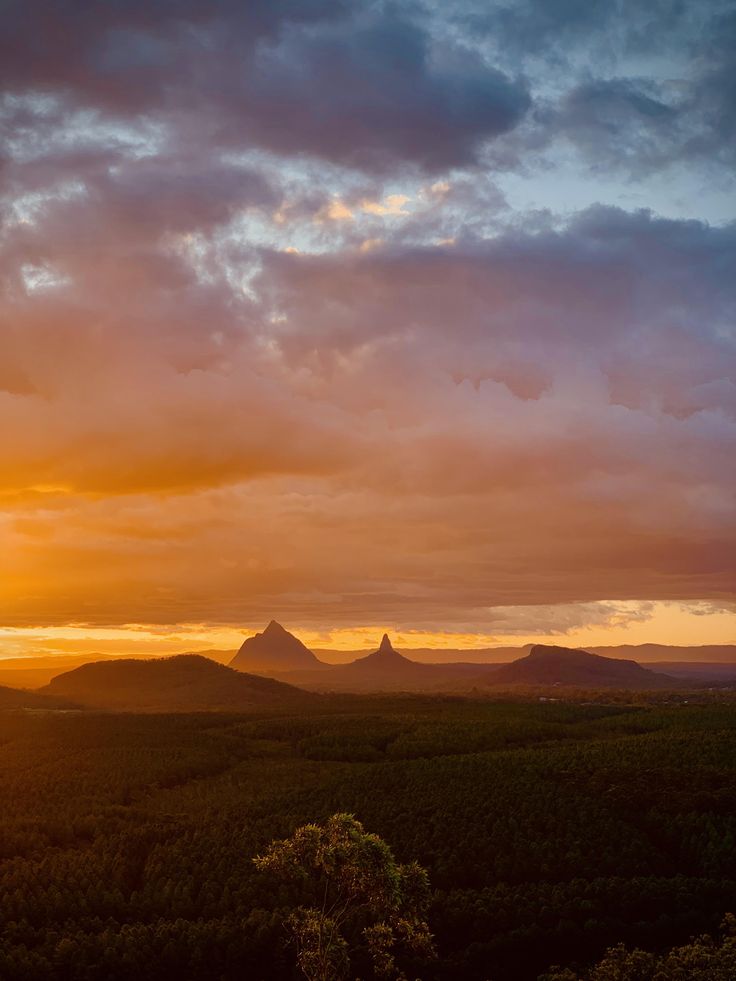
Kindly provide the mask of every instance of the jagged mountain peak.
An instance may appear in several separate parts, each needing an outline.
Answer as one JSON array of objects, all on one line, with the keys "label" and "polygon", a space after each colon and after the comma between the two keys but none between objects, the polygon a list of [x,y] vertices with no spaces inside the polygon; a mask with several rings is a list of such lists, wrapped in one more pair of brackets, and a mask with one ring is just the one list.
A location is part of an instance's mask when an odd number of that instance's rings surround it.
[{"label": "jagged mountain peak", "polygon": [[273,618],[264,630],[246,639],[229,665],[241,671],[252,671],[266,673],[299,670],[310,670],[324,666],[305,645]]},{"label": "jagged mountain peak", "polygon": [[356,669],[374,671],[389,671],[393,672],[406,670],[415,671],[421,671],[427,667],[413,661],[398,652],[393,646],[387,634],[384,634],[378,648],[369,654],[352,662],[346,666],[349,670]]},{"label": "jagged mountain peak", "polygon": [[263,632],[264,637],[265,635],[281,635],[289,633],[279,622],[274,619],[271,619]]}]

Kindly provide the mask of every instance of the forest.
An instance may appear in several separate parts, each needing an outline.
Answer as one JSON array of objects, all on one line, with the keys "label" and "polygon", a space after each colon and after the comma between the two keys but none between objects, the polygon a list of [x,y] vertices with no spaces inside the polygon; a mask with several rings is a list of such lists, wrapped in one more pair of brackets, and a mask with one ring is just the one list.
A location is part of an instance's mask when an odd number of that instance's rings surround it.
[{"label": "forest", "polygon": [[730,700],[543,702],[419,696],[335,696],[296,713],[283,709],[245,715],[220,713],[146,715],[36,710],[0,712],[0,978],[9,981],[154,981],[176,977],[194,981],[291,981],[300,977],[282,920],[298,900],[294,886],[276,881],[254,864],[253,857],[300,826],[345,811],[386,840],[399,862],[418,861],[429,873],[431,897],[427,916],[438,956],[408,963],[406,976],[427,981],[535,981],[538,977],[582,978],[619,943],[660,958],[704,932],[716,936],[726,915],[736,910],[736,713]]}]

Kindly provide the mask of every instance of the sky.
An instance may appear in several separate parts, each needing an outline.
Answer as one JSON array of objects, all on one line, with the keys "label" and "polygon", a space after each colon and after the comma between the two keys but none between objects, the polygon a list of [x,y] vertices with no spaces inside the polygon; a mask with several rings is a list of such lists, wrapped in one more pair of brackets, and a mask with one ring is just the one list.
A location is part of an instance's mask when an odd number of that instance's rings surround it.
[{"label": "sky", "polygon": [[230,646],[274,617],[316,645],[353,648],[389,629],[417,646],[481,646],[549,639],[572,643],[736,643],[736,12],[720,0],[540,0],[373,3],[368,0],[66,0],[4,0],[0,59],[0,655],[72,650],[151,650]]}]

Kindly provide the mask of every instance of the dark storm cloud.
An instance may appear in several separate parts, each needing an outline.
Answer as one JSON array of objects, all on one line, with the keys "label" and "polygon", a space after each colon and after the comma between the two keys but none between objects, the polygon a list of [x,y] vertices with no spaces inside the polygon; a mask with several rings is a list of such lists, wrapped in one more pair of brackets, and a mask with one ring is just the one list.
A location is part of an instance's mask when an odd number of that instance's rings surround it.
[{"label": "dark storm cloud", "polygon": [[689,85],[677,85],[638,78],[589,79],[571,88],[549,115],[549,140],[553,141],[563,136],[572,142],[591,165],[610,173],[628,172],[636,177],[675,164],[698,164],[707,168],[736,163],[736,23],[735,17],[722,25],[730,42],[715,44],[703,70]]},{"label": "dark storm cloud", "polygon": [[389,165],[406,162],[431,170],[475,162],[482,141],[512,128],[525,113],[530,101],[525,86],[485,63],[481,56],[461,48],[438,50],[424,25],[377,5],[292,4],[183,3],[42,5],[37,15],[25,3],[11,4],[4,14],[5,29],[0,49],[4,86],[10,91],[60,92],[83,106],[95,106],[121,115],[177,113],[177,125],[194,130],[201,139],[243,149],[263,148],[285,154],[308,154],[369,170],[385,171]]},{"label": "dark storm cloud", "polygon": [[[512,4],[478,4],[471,1],[452,10],[456,23],[488,44],[499,67],[519,66],[529,75],[537,109],[522,134],[510,144],[506,154],[512,166],[522,165],[541,152],[553,153],[562,138],[576,147],[581,159],[599,173],[641,178],[676,165],[696,165],[709,171],[736,163],[736,17],[730,5],[719,0],[690,3],[673,0],[604,2],[521,0]],[[497,148],[492,159],[502,166],[504,146]]]},{"label": "dark storm cloud", "polygon": [[1,9],[3,29],[0,35],[0,75],[6,89],[68,91],[84,102],[126,111],[154,108],[181,87],[189,90],[193,73],[203,82],[222,57],[246,56],[260,40],[277,35],[285,23],[306,23],[324,18],[338,19],[347,6],[338,0],[250,0],[246,3],[233,0],[130,0],[123,2],[100,0],[41,0],[31,5],[22,0],[4,0]]},{"label": "dark storm cloud", "polygon": [[[530,104],[525,88],[487,65],[476,55],[459,50],[433,56],[428,34],[414,23],[393,16],[369,23],[357,30],[324,32],[287,38],[278,47],[264,51],[256,60],[249,90],[258,110],[244,113],[258,143],[283,153],[312,152],[349,165],[381,170],[402,160],[413,161],[433,170],[474,162],[479,145],[489,137],[514,127]],[[306,103],[304,91],[311,93]]]},{"label": "dark storm cloud", "polygon": [[655,87],[641,80],[612,79],[608,80],[592,80],[576,86],[564,97],[552,123],[555,133],[564,135],[575,143],[593,165],[607,169],[631,166],[640,169],[657,166],[669,161],[683,139],[677,110],[660,99]]},{"label": "dark storm cloud", "polygon": [[511,3],[466,0],[454,6],[449,16],[477,33],[494,37],[512,58],[539,57],[557,63],[567,62],[578,53],[577,46],[581,44],[597,57],[609,58],[625,51],[630,52],[643,48],[650,50],[654,35],[659,45],[666,47],[679,32],[725,6],[720,0],[705,0],[696,6],[679,0],[612,0],[515,0]]},{"label": "dark storm cloud", "polygon": [[703,119],[703,131],[694,136],[691,147],[694,152],[714,155],[736,166],[736,12],[731,12],[714,18],[710,34],[695,51],[701,73],[697,80],[692,98],[693,111],[701,114]]}]

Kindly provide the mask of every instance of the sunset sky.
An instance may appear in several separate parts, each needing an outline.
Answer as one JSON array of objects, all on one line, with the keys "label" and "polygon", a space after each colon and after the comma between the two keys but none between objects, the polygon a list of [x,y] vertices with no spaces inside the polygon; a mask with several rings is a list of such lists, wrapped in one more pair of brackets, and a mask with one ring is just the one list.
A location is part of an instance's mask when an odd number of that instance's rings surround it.
[{"label": "sunset sky", "polygon": [[736,15],[731,4],[705,0],[532,0],[372,3],[362,0],[84,0],[68,3],[10,1],[2,5],[0,133],[0,656],[55,651],[173,651],[233,646],[274,617],[315,646],[363,647],[387,628],[410,646],[482,646],[552,638],[571,643],[736,643]]}]

